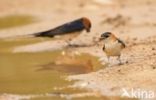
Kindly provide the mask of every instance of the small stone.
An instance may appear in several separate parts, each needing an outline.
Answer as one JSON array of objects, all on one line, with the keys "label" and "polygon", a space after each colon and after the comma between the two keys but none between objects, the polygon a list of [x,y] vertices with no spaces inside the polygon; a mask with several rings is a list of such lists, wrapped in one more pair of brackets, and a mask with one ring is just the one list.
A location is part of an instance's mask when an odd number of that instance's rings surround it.
[{"label": "small stone", "polygon": [[124,62],[127,64],[130,62],[128,61]]},{"label": "small stone", "polygon": [[121,72],[120,68],[119,70],[116,71]]},{"label": "small stone", "polygon": [[77,55],[81,55],[81,53],[77,51],[75,51],[74,54]]},{"label": "small stone", "polygon": [[133,37],[133,41],[136,41],[137,40],[136,36],[134,39]]},{"label": "small stone", "polygon": [[63,51],[61,53],[63,56],[67,54],[65,53],[67,52]]},{"label": "small stone", "polygon": [[151,68],[156,69],[156,67],[154,66]]},{"label": "small stone", "polygon": [[86,82],[84,82],[80,84],[80,87],[85,87],[90,83]]},{"label": "small stone", "polygon": [[152,50],[155,50],[154,46],[153,48],[152,46]]}]

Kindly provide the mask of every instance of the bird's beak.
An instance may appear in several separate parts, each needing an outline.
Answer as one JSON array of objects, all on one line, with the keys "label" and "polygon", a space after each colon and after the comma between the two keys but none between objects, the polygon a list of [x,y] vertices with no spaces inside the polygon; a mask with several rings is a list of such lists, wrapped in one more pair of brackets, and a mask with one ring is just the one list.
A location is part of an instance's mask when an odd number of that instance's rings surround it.
[{"label": "bird's beak", "polygon": [[90,28],[87,28],[86,31],[89,32],[90,32]]},{"label": "bird's beak", "polygon": [[105,38],[104,37],[100,37],[99,40],[100,41],[104,40]]}]

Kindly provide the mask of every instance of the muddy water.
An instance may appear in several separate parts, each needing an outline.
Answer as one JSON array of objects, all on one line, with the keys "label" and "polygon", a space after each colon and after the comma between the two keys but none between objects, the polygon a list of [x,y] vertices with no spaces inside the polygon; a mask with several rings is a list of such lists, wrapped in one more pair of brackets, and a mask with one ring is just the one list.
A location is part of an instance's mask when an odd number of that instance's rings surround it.
[{"label": "muddy water", "polygon": [[46,52],[28,53],[12,53],[12,49],[16,46],[24,45],[43,41],[47,41],[49,39],[35,38],[29,38],[25,39],[14,39],[0,40],[0,95],[0,100],[4,100],[7,98],[11,100],[11,98],[16,98],[15,100],[31,99],[32,100],[87,100],[121,100],[137,100],[135,99],[131,99],[116,97],[106,97],[102,96],[98,93],[94,93],[91,91],[78,88],[72,88],[71,85],[75,82],[73,81],[66,80],[66,76],[76,74],[83,74],[99,70],[99,69],[104,68],[103,67],[98,60],[97,57],[92,56],[88,54],[73,55],[70,50],[66,49],[57,51]]},{"label": "muddy water", "polygon": [[36,18],[32,16],[28,15],[7,15],[9,16],[4,16],[0,17],[0,29],[12,28],[13,27],[21,26],[29,24],[36,22],[37,22]]},{"label": "muddy water", "polygon": [[[0,94],[7,93],[7,94],[28,95],[43,95],[48,93],[51,94],[55,94],[55,97],[51,96],[43,96],[38,98],[38,99],[43,98],[58,98],[58,100],[61,98],[60,95],[56,95],[57,94],[69,94],[85,92],[87,90],[75,89],[68,87],[73,84],[73,82],[65,80],[66,75],[77,74],[82,74],[91,72],[100,69],[100,64],[97,59],[96,57],[86,54],[75,55],[71,55],[69,51],[67,50],[54,51],[48,52],[26,53],[12,53],[12,49],[16,46],[24,45],[43,41],[45,41],[48,39],[34,38],[30,38],[28,39],[18,39],[4,40],[0,40],[0,90]],[[62,55],[62,52],[65,52],[65,55]]]}]

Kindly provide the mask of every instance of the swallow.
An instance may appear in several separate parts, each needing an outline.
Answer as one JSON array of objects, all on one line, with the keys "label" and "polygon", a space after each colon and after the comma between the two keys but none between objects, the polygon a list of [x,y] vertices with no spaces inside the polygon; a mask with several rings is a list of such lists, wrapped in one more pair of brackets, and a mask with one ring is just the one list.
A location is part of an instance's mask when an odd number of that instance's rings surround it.
[{"label": "swallow", "polygon": [[125,43],[114,35],[114,34],[110,32],[106,32],[102,34],[100,38],[100,42],[102,40],[104,43],[103,50],[105,53],[108,59],[108,63],[109,62],[109,58],[112,56],[117,56],[120,63],[118,64],[122,64],[121,61],[121,54],[122,48],[123,50],[126,46]]},{"label": "swallow", "polygon": [[72,21],[59,26],[49,30],[43,32],[39,32],[34,34],[35,37],[53,37],[57,35],[61,35],[70,34],[75,32],[79,32],[85,30],[87,31],[85,32],[90,32],[91,28],[91,22],[88,18],[84,17],[77,19]]}]

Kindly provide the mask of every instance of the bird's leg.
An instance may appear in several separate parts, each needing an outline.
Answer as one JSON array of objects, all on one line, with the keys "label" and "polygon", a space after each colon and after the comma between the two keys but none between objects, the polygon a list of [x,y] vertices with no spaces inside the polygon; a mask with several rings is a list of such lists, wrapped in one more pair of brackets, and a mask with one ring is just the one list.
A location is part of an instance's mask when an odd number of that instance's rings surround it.
[{"label": "bird's leg", "polygon": [[110,58],[111,57],[107,56],[107,62],[109,63]]},{"label": "bird's leg", "polygon": [[72,39],[71,38],[67,40],[66,41],[66,42],[68,46],[72,46],[74,44],[71,43]]},{"label": "bird's leg", "polygon": [[68,46],[72,46],[73,44],[72,45],[71,41],[67,41]]},{"label": "bird's leg", "polygon": [[120,66],[122,64],[121,60],[121,56],[119,54],[118,58],[119,64]]},{"label": "bird's leg", "polygon": [[67,45],[70,47],[79,47],[80,45],[73,43],[73,40],[75,40],[71,38],[67,40],[66,41]]},{"label": "bird's leg", "polygon": [[108,65],[110,63],[109,60],[110,62],[110,58],[111,57],[107,56],[107,61]]},{"label": "bird's leg", "polygon": [[107,60],[108,62],[107,63],[110,68],[112,66],[110,62],[110,56],[107,56]]}]

